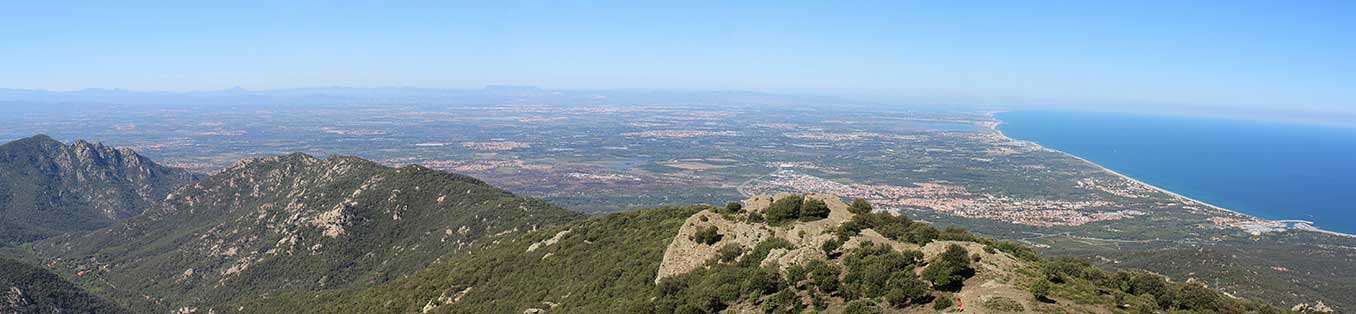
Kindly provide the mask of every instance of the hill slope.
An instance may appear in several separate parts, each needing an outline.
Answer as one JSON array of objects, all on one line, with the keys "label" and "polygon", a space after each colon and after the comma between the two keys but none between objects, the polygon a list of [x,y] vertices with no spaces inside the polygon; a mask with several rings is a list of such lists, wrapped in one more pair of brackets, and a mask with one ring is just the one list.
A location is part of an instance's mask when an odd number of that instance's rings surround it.
[{"label": "hill slope", "polygon": [[579,219],[584,216],[534,199],[515,196],[473,178],[414,166],[391,168],[353,157],[314,158],[301,153],[267,158],[246,160],[168,195],[164,203],[125,223],[80,236],[63,236],[36,243],[33,248],[76,275],[89,288],[139,312],[163,312],[171,310],[207,310],[222,303],[288,291],[352,287],[376,284],[414,272],[439,257],[464,250],[497,234],[530,230],[541,226]]},{"label": "hill slope", "polygon": [[16,243],[37,240],[70,231],[86,231],[108,226],[115,221],[135,216],[156,202],[160,201],[176,187],[194,181],[194,176],[185,170],[162,166],[128,149],[111,147],[79,140],[68,146],[43,134],[0,145],[0,242]]},{"label": "hill slope", "polygon": [[130,313],[108,301],[89,294],[58,276],[42,268],[10,259],[0,258],[0,313]]},{"label": "hill slope", "polygon": [[925,313],[937,310],[976,313],[1034,312],[1184,312],[1273,313],[1281,310],[1229,298],[1197,284],[1170,283],[1152,274],[1102,271],[1081,260],[1045,259],[1018,245],[979,238],[956,228],[939,229],[899,216],[871,212],[865,204],[848,205],[829,195],[756,197],[736,206],[713,208],[708,206],[666,207],[607,215],[526,234],[487,245],[470,254],[450,257],[412,276],[375,287],[289,294],[273,298],[239,303],[233,310],[254,313],[308,312],[431,313],[797,313],[809,311],[835,313]]}]

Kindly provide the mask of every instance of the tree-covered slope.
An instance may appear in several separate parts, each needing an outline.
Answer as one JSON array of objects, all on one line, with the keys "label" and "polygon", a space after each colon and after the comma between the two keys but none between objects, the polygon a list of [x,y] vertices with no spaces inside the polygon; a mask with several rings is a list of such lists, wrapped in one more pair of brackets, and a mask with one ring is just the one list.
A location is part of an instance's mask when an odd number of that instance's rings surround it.
[{"label": "tree-covered slope", "polygon": [[290,294],[238,303],[233,310],[250,313],[335,312],[391,313],[916,313],[963,310],[969,313],[1044,312],[1095,313],[1271,313],[1283,310],[1231,298],[1196,283],[1175,283],[1147,273],[1107,272],[1075,259],[1044,259],[1022,246],[980,238],[956,228],[937,229],[902,216],[871,212],[866,204],[848,205],[828,196],[803,197],[783,195],[775,199],[766,196],[721,208],[705,206],[655,208],[612,214],[542,230],[488,244],[468,254],[449,257],[412,276],[373,287]]},{"label": "tree-covered slope", "polygon": [[185,170],[162,166],[128,149],[111,147],[79,140],[69,146],[44,135],[38,135],[0,145],[0,242],[18,243],[38,240],[66,232],[91,230],[107,226],[116,221],[135,216],[162,199],[175,188],[194,180],[194,176]]},{"label": "tree-covered slope", "polygon": [[314,158],[301,153],[267,158],[246,160],[168,195],[163,203],[122,224],[83,235],[57,237],[36,243],[33,248],[76,276],[87,287],[137,312],[163,312],[173,310],[208,310],[223,303],[287,292],[374,285],[412,273],[443,255],[452,256],[496,236],[579,219],[584,216],[534,199],[514,195],[473,178],[414,166],[391,168],[353,157]]},{"label": "tree-covered slope", "polygon": [[82,313],[101,314],[130,313],[111,302],[90,294],[45,269],[29,264],[6,258],[0,258],[0,313]]},{"label": "tree-covered slope", "polygon": [[388,284],[369,288],[284,295],[278,298],[255,300],[240,304],[243,313],[285,313],[301,311],[315,313],[351,312],[356,313],[402,313],[421,312],[426,307],[461,313],[522,313],[525,309],[549,307],[548,301],[577,313],[621,313],[652,295],[654,279],[666,246],[689,216],[708,207],[704,206],[664,207],[616,213],[508,238],[464,255],[449,257],[408,278],[396,280]]}]

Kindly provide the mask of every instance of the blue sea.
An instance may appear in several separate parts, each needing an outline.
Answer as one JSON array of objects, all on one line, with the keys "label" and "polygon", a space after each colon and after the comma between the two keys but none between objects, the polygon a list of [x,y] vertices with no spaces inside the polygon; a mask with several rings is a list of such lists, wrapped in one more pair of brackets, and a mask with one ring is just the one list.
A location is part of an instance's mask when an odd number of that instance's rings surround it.
[{"label": "blue sea", "polygon": [[1356,128],[1192,117],[1112,113],[1023,111],[997,114],[1003,122],[999,128],[1009,137],[1037,142],[1043,146],[1067,152],[1147,183],[1193,198],[1226,208],[1269,219],[1296,219],[1312,221],[1320,228],[1347,233],[1356,233]]}]

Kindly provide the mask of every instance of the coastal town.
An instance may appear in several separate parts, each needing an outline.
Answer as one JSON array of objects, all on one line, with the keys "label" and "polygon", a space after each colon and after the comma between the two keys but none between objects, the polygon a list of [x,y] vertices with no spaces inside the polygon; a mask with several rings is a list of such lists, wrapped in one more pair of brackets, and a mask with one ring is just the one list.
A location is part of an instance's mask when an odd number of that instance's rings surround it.
[{"label": "coastal town", "polygon": [[1133,210],[1097,211],[1091,209],[1113,207],[1110,201],[1082,201],[1031,199],[1022,199],[985,193],[974,193],[961,186],[936,183],[918,183],[911,186],[877,185],[855,183],[845,184],[798,172],[794,170],[784,169],[752,181],[741,187],[741,192],[749,195],[770,194],[785,192],[830,194],[845,197],[864,199],[887,211],[898,212],[906,210],[930,210],[963,217],[988,219],[1033,226],[1077,226],[1092,222],[1122,219],[1147,214],[1143,211]]}]

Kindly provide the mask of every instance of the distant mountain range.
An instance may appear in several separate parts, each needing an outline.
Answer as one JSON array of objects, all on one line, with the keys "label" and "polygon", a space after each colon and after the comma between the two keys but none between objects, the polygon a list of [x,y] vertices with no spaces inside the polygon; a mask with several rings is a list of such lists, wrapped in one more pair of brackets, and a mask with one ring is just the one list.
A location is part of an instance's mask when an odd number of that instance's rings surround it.
[{"label": "distant mountain range", "polygon": [[[367,105],[399,104],[406,105],[466,105],[499,104],[550,105],[645,104],[687,105],[700,107],[728,105],[753,106],[871,106],[875,103],[826,96],[778,94],[746,91],[689,91],[615,90],[552,90],[526,86],[490,86],[479,89],[438,89],[405,87],[361,88],[336,87],[260,90],[231,89],[212,91],[174,92],[152,92],[115,89],[89,89],[73,91],[57,91],[18,89],[0,89],[0,104],[10,103],[10,106],[0,106],[0,113],[58,112],[75,108],[88,108],[92,105],[122,107],[206,107],[330,106],[360,104]],[[44,106],[34,106],[30,104],[48,104]]]},{"label": "distant mountain range", "polygon": [[67,232],[88,231],[108,226],[117,221],[139,215],[143,210],[164,199],[173,188],[195,181],[195,176],[187,171],[160,165],[130,150],[78,140],[68,146],[43,134],[0,145],[0,242],[18,243],[36,240]]}]

